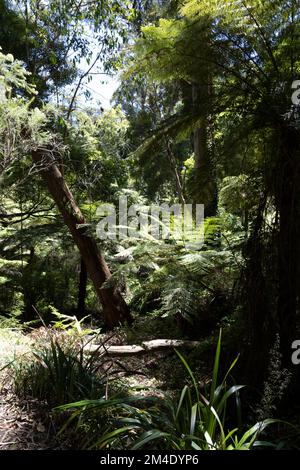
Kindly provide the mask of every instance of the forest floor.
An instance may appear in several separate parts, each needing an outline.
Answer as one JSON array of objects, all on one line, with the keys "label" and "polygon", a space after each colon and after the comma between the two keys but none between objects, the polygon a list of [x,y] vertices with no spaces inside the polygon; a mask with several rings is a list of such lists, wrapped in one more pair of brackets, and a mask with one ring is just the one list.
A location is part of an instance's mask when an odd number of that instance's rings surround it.
[{"label": "forest floor", "polygon": [[[29,354],[33,343],[29,335],[25,335],[20,331],[16,329],[6,328],[0,328],[0,378],[1,382],[0,391],[0,450],[36,450],[50,448],[59,448],[58,444],[53,437],[52,423],[49,421],[45,426],[46,405],[35,400],[20,400],[13,392],[11,373],[13,367],[14,361]],[[12,365],[12,369],[8,368]]]},{"label": "forest floor", "polygon": [[35,400],[20,400],[8,389],[1,391],[0,398],[0,450],[33,450],[58,449],[65,448],[56,440],[52,421],[45,423],[45,417],[48,413],[47,406]]},{"label": "forest floor", "polygon": [[39,449],[45,448],[45,442],[47,442],[47,431],[41,419],[42,404],[39,403],[35,410],[34,404],[27,401],[22,402],[12,391],[12,384],[8,367],[13,365],[15,359],[30,353],[31,340],[20,331],[9,328],[1,328],[0,333],[0,377],[1,381],[0,392],[0,450]]},{"label": "forest floor", "polygon": [[[51,415],[51,411],[47,404],[31,398],[22,399],[14,394],[12,377],[15,363],[21,358],[28,357],[36,343],[36,338],[47,334],[47,330],[43,328],[36,330],[32,333],[25,334],[21,331],[8,328],[0,328],[0,450],[34,450],[57,449],[71,449],[73,444],[66,439],[61,439],[56,437],[59,430]],[[142,356],[105,358],[105,365],[110,371],[110,375],[117,378],[113,383],[113,387],[122,390],[130,389],[132,393],[136,393],[140,395],[161,395],[167,391],[171,392],[181,387],[184,380],[185,371],[173,350],[151,352]],[[106,344],[119,345],[137,342],[136,334],[130,338],[126,335],[118,333],[110,338],[105,338]],[[155,334],[148,334],[144,331],[143,340],[153,339]]]}]

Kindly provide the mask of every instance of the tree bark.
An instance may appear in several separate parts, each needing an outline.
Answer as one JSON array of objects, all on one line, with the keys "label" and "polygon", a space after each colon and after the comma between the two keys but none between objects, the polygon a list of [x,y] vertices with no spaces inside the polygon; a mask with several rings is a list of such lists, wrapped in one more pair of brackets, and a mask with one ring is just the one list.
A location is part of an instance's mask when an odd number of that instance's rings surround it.
[{"label": "tree bark", "polygon": [[102,254],[99,250],[95,240],[87,233],[86,227],[82,227],[86,222],[84,217],[76,203],[73,196],[64,180],[62,175],[54,161],[51,152],[43,149],[32,152],[32,158],[36,166],[40,169],[41,175],[63,218],[70,231],[85,264],[90,278],[93,283],[96,293],[102,305],[104,314],[105,324],[110,328],[115,327],[124,322],[132,323],[132,317],[128,307],[118,290],[114,287],[106,288],[102,288],[103,283],[109,279],[111,274],[104,258]]},{"label": "tree bark", "polygon": [[[200,124],[198,128],[195,129],[193,134],[194,146],[194,167],[196,171],[203,170],[201,169],[206,169],[207,165],[207,126],[205,117],[203,117]],[[201,105],[201,96],[200,87],[194,83],[192,86],[192,95],[193,107],[196,111]]]},{"label": "tree bark", "polygon": [[209,76],[207,78],[207,83],[201,86],[198,84],[192,84],[192,106],[194,113],[200,116],[198,127],[194,129],[193,136],[194,162],[194,169],[198,188],[196,196],[202,199],[200,202],[205,205],[205,217],[215,216],[217,211],[217,190],[216,179],[214,174],[212,157],[209,151],[208,144],[208,120],[207,109],[211,94],[212,94]]},{"label": "tree bark", "polygon": [[85,313],[85,303],[87,284],[88,275],[86,266],[84,261],[82,257],[81,259],[80,268],[79,279],[78,294],[77,315],[78,319],[82,319],[84,317]]}]

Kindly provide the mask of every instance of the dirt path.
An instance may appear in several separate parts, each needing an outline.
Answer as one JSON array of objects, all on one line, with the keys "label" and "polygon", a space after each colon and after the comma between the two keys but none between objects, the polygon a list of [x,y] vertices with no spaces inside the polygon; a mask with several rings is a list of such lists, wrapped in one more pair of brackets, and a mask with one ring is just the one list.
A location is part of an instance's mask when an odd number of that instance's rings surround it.
[{"label": "dirt path", "polygon": [[57,449],[62,448],[56,440],[54,436],[54,429],[51,420],[45,425],[45,416],[48,416],[49,411],[44,404],[32,401],[20,401],[12,394],[7,390],[2,390],[0,397],[0,450],[34,450]]}]

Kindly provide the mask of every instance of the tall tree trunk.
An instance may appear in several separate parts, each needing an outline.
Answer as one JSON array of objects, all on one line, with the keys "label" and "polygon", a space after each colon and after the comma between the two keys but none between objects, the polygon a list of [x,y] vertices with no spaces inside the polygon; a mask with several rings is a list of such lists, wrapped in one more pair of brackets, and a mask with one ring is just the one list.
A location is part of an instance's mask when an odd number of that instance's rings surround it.
[{"label": "tall tree trunk", "polygon": [[199,201],[205,205],[205,216],[215,216],[217,209],[217,187],[213,170],[213,164],[208,147],[208,125],[207,108],[211,93],[211,87],[209,83],[210,79],[207,79],[207,83],[202,86],[195,84],[192,85],[192,105],[195,114],[202,115],[197,128],[193,131],[194,163],[194,168],[197,181],[197,185],[199,189],[197,197],[203,199]]},{"label": "tall tree trunk", "polygon": [[239,303],[243,306],[243,310],[246,315],[247,335],[246,348],[245,345],[245,338],[241,336],[240,349],[243,350],[241,370],[243,379],[251,384],[253,387],[260,388],[267,377],[270,355],[270,350],[274,343],[276,335],[276,327],[272,313],[274,305],[273,305],[269,295],[270,287],[268,280],[270,273],[266,271],[266,259],[272,264],[270,254],[266,255],[265,246],[264,220],[267,200],[267,196],[262,196],[258,208],[256,217],[251,227],[250,235],[244,247],[243,252],[246,262],[246,264],[241,274],[240,283],[241,287]]},{"label": "tall tree trunk", "polygon": [[[204,116],[199,123],[199,127],[195,129],[193,134],[194,148],[194,166],[195,170],[199,170],[206,169],[208,156],[207,153],[207,125],[206,118]],[[203,96],[203,92],[201,92],[199,85],[193,83],[192,88],[192,97],[193,107],[196,112],[201,108],[201,103]],[[205,116],[205,113],[203,109],[202,111],[204,114],[202,115]]]},{"label": "tall tree trunk", "polygon": [[43,179],[73,237],[74,241],[77,246],[86,266],[89,276],[92,281],[98,297],[102,305],[106,326],[112,328],[126,321],[130,323],[133,321],[128,307],[118,290],[114,287],[102,288],[103,283],[110,278],[111,274],[104,258],[97,246],[96,242],[87,232],[86,227],[79,226],[86,223],[85,219],[75,201],[73,196],[64,180],[63,176],[54,162],[50,151],[44,150],[37,150],[31,153],[33,160],[40,171]]},{"label": "tall tree trunk", "polygon": [[85,301],[86,297],[87,281],[88,275],[86,266],[84,261],[82,257],[81,259],[80,268],[79,279],[78,294],[77,315],[78,319],[82,319],[84,317],[85,313]]},{"label": "tall tree trunk", "polygon": [[[298,130],[281,122],[276,124],[276,134],[278,139],[275,143],[276,147],[272,156],[274,163],[274,167],[266,179],[267,187],[264,191],[265,196],[259,208],[256,218],[251,228],[252,233],[249,238],[244,253],[248,263],[243,275],[244,288],[241,292],[248,317],[249,347],[246,348],[247,356],[246,366],[243,371],[253,386],[261,387],[264,381],[268,376],[268,369],[270,365],[270,351],[274,344],[278,332],[280,340],[282,367],[292,370],[293,366],[291,359],[293,341],[298,339],[297,330],[299,326],[300,274],[300,134]],[[278,215],[279,225],[276,229],[276,238],[269,239],[263,228],[266,223],[266,217],[265,212],[269,194],[275,197],[275,208]],[[289,391],[296,385],[299,392],[299,372],[297,367],[293,376],[293,384]]]},{"label": "tall tree trunk", "polygon": [[277,173],[276,196],[276,206],[278,210],[280,218],[278,249],[278,276],[279,280],[278,313],[281,347],[284,363],[288,367],[291,363],[291,344],[296,338],[296,318],[299,307],[300,289],[300,174],[300,132],[291,126],[281,129],[281,142],[278,168]]},{"label": "tall tree trunk", "polygon": [[201,126],[194,130],[194,151],[195,159],[194,166],[195,170],[200,171],[207,166],[207,137],[206,120],[203,119]]}]

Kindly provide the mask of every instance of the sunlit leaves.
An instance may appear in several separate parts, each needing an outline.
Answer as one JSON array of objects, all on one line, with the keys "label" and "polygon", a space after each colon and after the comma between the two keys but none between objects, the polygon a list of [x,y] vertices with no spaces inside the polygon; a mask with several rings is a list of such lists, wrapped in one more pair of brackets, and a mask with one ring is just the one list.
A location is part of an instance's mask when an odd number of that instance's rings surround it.
[{"label": "sunlit leaves", "polygon": [[28,83],[27,79],[30,74],[22,65],[20,61],[14,60],[13,54],[8,54],[6,55],[2,53],[0,47],[0,94],[2,89],[2,100],[6,97],[10,95],[13,88],[14,87],[16,91],[25,91],[31,94],[36,94],[36,91],[34,87]]}]

